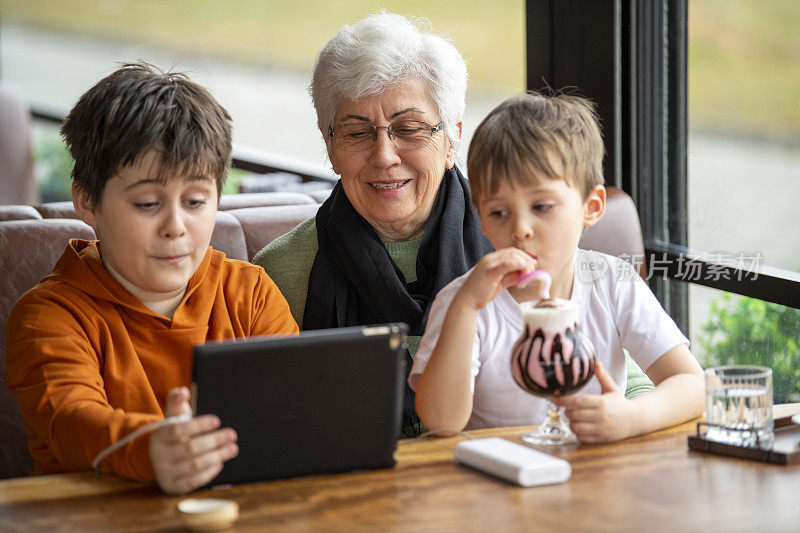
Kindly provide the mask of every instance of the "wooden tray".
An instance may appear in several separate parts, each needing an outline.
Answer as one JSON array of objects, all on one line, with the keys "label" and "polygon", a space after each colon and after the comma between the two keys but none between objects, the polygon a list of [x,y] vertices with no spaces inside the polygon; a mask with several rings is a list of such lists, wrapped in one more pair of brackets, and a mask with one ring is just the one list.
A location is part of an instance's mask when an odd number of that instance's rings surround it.
[{"label": "wooden tray", "polygon": [[800,464],[800,425],[795,424],[791,421],[791,417],[783,417],[774,420],[774,432],[775,438],[771,449],[763,449],[739,446],[705,439],[700,430],[702,423],[698,424],[697,434],[688,437],[688,445],[691,450],[771,463],[786,465]]}]

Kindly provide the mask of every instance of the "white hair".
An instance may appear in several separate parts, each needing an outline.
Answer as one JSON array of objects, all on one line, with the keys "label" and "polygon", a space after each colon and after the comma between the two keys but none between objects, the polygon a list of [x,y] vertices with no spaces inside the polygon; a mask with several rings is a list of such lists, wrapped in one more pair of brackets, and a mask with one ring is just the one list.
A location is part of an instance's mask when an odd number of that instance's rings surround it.
[{"label": "white hair", "polygon": [[330,142],[328,129],[332,127],[335,113],[343,101],[354,101],[382,92],[391,85],[413,79],[420,79],[427,88],[428,94],[436,104],[445,128],[445,132],[453,147],[458,148],[460,137],[457,123],[462,120],[465,107],[467,73],[465,61],[453,44],[444,38],[430,33],[430,22],[423,18],[412,21],[400,15],[387,12],[380,12],[364,19],[352,26],[346,25],[326,44],[317,57],[309,90],[317,113],[318,126],[328,147]]}]

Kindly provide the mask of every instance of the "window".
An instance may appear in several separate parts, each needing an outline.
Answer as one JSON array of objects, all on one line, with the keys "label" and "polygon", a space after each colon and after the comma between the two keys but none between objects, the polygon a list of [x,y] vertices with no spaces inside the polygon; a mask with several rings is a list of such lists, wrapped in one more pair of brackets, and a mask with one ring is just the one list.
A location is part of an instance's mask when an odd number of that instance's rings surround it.
[{"label": "window", "polygon": [[[688,246],[720,259],[783,269],[792,272],[800,272],[800,248],[796,244],[800,218],[795,203],[800,194],[800,108],[796,99],[800,91],[800,4],[778,0],[751,2],[743,0],[690,0],[688,4]],[[774,369],[775,401],[799,401],[796,370],[800,361],[800,347],[792,340],[800,329],[800,310],[732,295],[697,285],[689,285],[690,330],[696,354],[713,365],[731,362],[766,364]]]},{"label": "window", "polygon": [[[528,87],[535,88],[543,75],[553,87],[576,86],[599,103],[607,146],[606,181],[624,188],[636,201],[642,222],[648,259],[667,266],[667,277],[650,279],[651,287],[681,328],[692,336],[694,353],[705,363],[773,361],[777,381],[794,384],[775,395],[780,401],[800,399],[796,369],[800,364],[800,348],[795,337],[800,328],[800,250],[794,243],[800,217],[792,205],[800,192],[800,108],[795,104],[800,84],[800,60],[797,37],[800,32],[800,6],[776,0],[765,2],[688,0],[598,0],[592,3],[527,0]],[[698,276],[687,276],[681,270],[691,250],[699,253],[691,258],[702,264]],[[725,296],[723,290],[758,299]],[[767,339],[755,354],[754,345]]]},{"label": "window", "polygon": [[[234,145],[248,153],[266,154],[280,162],[329,169],[324,147],[307,90],[316,53],[342,25],[355,23],[376,9],[375,1],[361,0],[347,3],[316,0],[299,3],[251,0],[136,1],[114,0],[69,2],[69,7],[47,0],[3,1],[0,34],[0,78],[20,84],[35,109],[62,116],[89,86],[112,71],[118,63],[143,59],[161,67],[187,71],[194,80],[208,87],[234,117]],[[482,117],[502,99],[524,89],[524,0],[464,3],[453,0],[432,3],[420,0],[382,2],[385,9],[414,17],[423,16],[429,18],[434,32],[449,36],[468,61],[470,84],[461,157],[465,160],[467,143]]]},{"label": "window", "polygon": [[800,247],[792,245],[800,219],[794,199],[800,197],[800,106],[797,99],[800,90],[800,4],[778,0],[765,0],[757,3],[741,0],[691,0],[689,4],[688,77],[689,101],[689,247],[701,250],[721,250],[727,253],[759,255],[763,264],[797,272],[800,268]]}]

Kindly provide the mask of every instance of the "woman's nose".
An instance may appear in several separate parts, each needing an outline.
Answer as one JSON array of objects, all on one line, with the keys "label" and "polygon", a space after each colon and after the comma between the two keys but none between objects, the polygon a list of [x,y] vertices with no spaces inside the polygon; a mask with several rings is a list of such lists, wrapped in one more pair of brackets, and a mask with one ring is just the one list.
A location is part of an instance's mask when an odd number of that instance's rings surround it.
[{"label": "woman's nose", "polygon": [[388,130],[384,129],[378,129],[376,140],[371,148],[370,159],[370,163],[374,166],[380,168],[386,168],[400,162],[400,158],[398,150],[393,141],[389,138]]}]

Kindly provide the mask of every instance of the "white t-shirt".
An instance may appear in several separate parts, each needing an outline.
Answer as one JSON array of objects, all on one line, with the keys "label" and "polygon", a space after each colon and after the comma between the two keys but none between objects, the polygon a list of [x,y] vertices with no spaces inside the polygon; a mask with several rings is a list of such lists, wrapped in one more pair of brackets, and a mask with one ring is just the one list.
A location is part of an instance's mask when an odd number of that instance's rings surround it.
[{"label": "white t-shirt", "polygon": [[[622,391],[626,386],[626,368],[623,348],[627,349],[632,358],[645,370],[662,355],[676,346],[690,343],[662,308],[650,289],[628,263],[618,258],[597,252],[578,249],[576,253],[573,290],[570,300],[578,304],[580,311],[579,323],[584,334],[594,343],[598,356]],[[518,305],[507,289],[478,312],[476,334],[473,345],[471,369],[473,397],[473,412],[465,429],[538,424],[545,418],[546,401],[526,392],[514,382],[511,372],[511,349],[523,332],[523,317]],[[437,342],[446,313],[453,298],[471,271],[453,281],[440,291],[431,307],[427,325],[408,380],[414,390]],[[577,394],[598,394],[602,389],[595,377]]]}]

